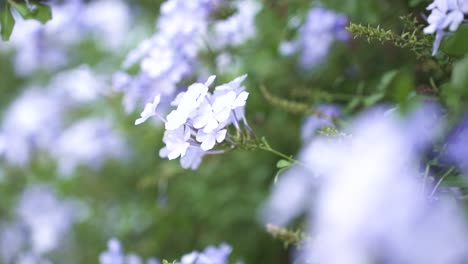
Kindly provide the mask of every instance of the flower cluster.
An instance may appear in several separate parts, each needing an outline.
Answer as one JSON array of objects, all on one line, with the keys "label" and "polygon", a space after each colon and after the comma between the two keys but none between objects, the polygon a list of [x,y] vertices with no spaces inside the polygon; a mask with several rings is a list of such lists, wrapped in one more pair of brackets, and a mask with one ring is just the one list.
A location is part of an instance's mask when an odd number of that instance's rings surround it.
[{"label": "flower cluster", "polygon": [[29,164],[35,153],[40,151],[49,153],[51,157],[57,160],[59,172],[70,175],[79,164],[86,165],[96,169],[108,158],[122,158],[127,151],[123,140],[119,134],[113,129],[111,120],[100,118],[85,118],[69,127],[65,127],[65,121],[73,110],[77,110],[90,103],[95,103],[100,97],[101,93],[105,93],[106,86],[102,76],[93,72],[86,64],[60,72],[44,87],[29,87],[7,108],[4,114],[3,121],[0,125],[0,155],[9,165],[25,167]]},{"label": "flower cluster", "polygon": [[175,92],[178,83],[185,77],[192,74],[197,63],[197,55],[200,48],[203,36],[205,36],[208,28],[208,19],[209,15],[218,2],[214,0],[197,0],[193,1],[175,0],[168,0],[161,5],[160,14],[157,24],[157,32],[150,38],[142,42],[137,48],[130,52],[123,63],[125,70],[139,62],[141,70],[137,76],[127,76],[127,80],[124,84],[120,83],[115,85],[125,87],[124,105],[127,111],[133,111],[139,101],[146,101],[158,94],[171,95]]},{"label": "flower cluster", "polygon": [[433,51],[433,55],[435,55],[440,45],[442,39],[447,33],[447,29],[452,32],[457,30],[460,25],[464,20],[464,15],[468,13],[468,0],[435,0],[426,8],[432,11],[427,20],[429,24],[423,31],[427,34],[431,34],[436,33],[436,38],[434,44]]},{"label": "flower cluster", "polygon": [[0,224],[0,260],[3,263],[50,263],[43,258],[50,252],[59,248],[62,241],[69,237],[73,224],[86,218],[87,214],[87,206],[78,200],[61,200],[51,187],[44,185],[31,185],[20,195],[16,208],[15,217],[12,223],[5,223],[5,216]]},{"label": "flower cluster", "polygon": [[210,76],[205,83],[195,83],[189,86],[186,91],[178,94],[171,104],[176,108],[169,113],[165,119],[157,113],[156,109],[160,101],[160,96],[156,96],[153,103],[148,103],[142,113],[140,118],[135,121],[136,125],[140,124],[152,116],[156,116],[165,122],[165,130],[163,142],[167,145],[160,150],[160,157],[166,157],[171,160],[180,157],[182,167],[187,168],[196,169],[199,165],[203,156],[207,154],[216,154],[220,152],[212,150],[216,144],[224,141],[228,135],[228,131],[227,127],[232,124],[240,132],[240,121],[247,126],[244,111],[245,106],[249,93],[245,91],[245,87],[242,84],[247,75],[243,75],[228,83],[216,86],[213,93],[209,93],[209,86],[215,81],[215,76]]},{"label": "flower cluster", "polygon": [[54,71],[68,64],[73,55],[71,48],[86,39],[93,38],[97,39],[104,50],[112,52],[120,51],[124,43],[130,24],[129,8],[122,0],[100,0],[89,3],[81,0],[74,0],[70,1],[51,1],[53,19],[44,25],[34,20],[25,20],[17,16],[15,28],[11,37],[11,43],[17,51],[14,60],[15,69],[17,74],[27,76],[33,74],[39,70]]},{"label": "flower cluster", "polygon": [[[107,251],[101,253],[99,257],[99,263],[102,264],[144,264],[140,256],[133,254],[124,255],[124,253],[120,242],[117,239],[113,238],[108,241],[108,247]],[[155,258],[149,258],[146,262],[146,264],[160,264],[159,260]]]},{"label": "flower cluster", "polygon": [[[379,263],[456,263],[466,261],[468,246],[466,218],[454,200],[437,191],[438,185],[429,188],[430,184],[426,184],[427,177],[422,177],[417,164],[421,154],[421,150],[435,139],[440,122],[435,125],[430,116],[434,109],[425,107],[410,114],[409,118],[402,120],[395,115],[380,110],[367,112],[355,121],[350,129],[351,136],[315,137],[303,151],[301,157],[302,166],[294,166],[280,178],[265,210],[266,223],[284,224],[307,210],[309,232],[311,239],[306,241],[301,251],[304,262],[331,263],[368,263],[370,259]],[[420,133],[427,130],[432,132]]]},{"label": "flower cluster", "polygon": [[213,26],[213,35],[211,43],[214,47],[221,48],[229,46],[237,46],[242,44],[254,36],[256,32],[255,23],[255,19],[257,14],[262,8],[261,4],[256,0],[239,0],[234,2],[237,12],[225,20],[217,21]]},{"label": "flower cluster", "polygon": [[292,41],[288,42],[281,42],[279,52],[285,56],[299,52],[300,54],[300,64],[303,68],[308,69],[313,67],[322,62],[327,55],[331,46],[336,40],[343,41],[347,41],[350,36],[345,27],[348,22],[346,16],[334,12],[323,8],[314,8],[309,11],[305,24],[300,27],[298,37]]},{"label": "flower cluster", "polygon": [[50,150],[51,154],[58,164],[58,169],[61,175],[68,176],[72,174],[79,165],[86,165],[93,169],[98,169],[103,164],[105,160],[114,158],[118,159],[122,159],[125,155],[127,151],[123,138],[113,129],[112,124],[109,120],[102,118],[87,118],[77,122],[70,127],[63,131],[55,143],[55,147]]},{"label": "flower cluster", "polygon": [[[228,258],[232,251],[232,247],[225,243],[223,243],[217,247],[213,246],[207,246],[203,252],[194,251],[182,256],[180,262],[176,262],[179,264],[228,264]],[[113,238],[108,241],[108,249],[100,254],[99,259],[99,264],[144,264],[142,263],[153,264],[160,264],[159,260],[155,258],[150,258],[145,262],[144,262],[140,256],[133,254],[124,254],[121,244],[117,239]]]},{"label": "flower cluster", "polygon": [[195,251],[185,255],[181,259],[180,264],[228,264],[228,258],[232,250],[231,246],[227,244],[223,243],[217,247],[212,246],[208,246],[203,252],[199,252]]}]

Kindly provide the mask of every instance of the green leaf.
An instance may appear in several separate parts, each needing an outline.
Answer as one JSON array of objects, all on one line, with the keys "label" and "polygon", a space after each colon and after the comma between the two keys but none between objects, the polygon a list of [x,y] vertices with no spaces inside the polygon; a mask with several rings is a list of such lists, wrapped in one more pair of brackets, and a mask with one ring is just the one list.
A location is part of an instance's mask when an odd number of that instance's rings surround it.
[{"label": "green leaf", "polygon": [[12,1],[11,0],[11,4],[18,12],[24,19],[34,19],[39,21],[44,24],[52,18],[52,14],[50,6],[44,4],[38,3],[34,4],[32,9],[28,7],[26,3],[20,3]]},{"label": "green leaf", "polygon": [[12,33],[15,22],[10,9],[11,8],[8,4],[1,12],[0,14],[1,30],[2,40],[7,41],[10,37]]},{"label": "green leaf", "polygon": [[26,3],[18,3],[14,1],[10,1],[12,2],[9,2],[18,12],[23,18],[27,19],[31,17],[31,13],[32,11],[28,9]]},{"label": "green leaf", "polygon": [[387,72],[383,75],[377,88],[380,91],[385,91],[389,86],[395,78],[397,76],[398,72],[397,70],[393,70]]},{"label": "green leaf", "polygon": [[371,95],[365,98],[363,102],[366,107],[369,107],[375,104],[381,100],[385,97],[385,94],[383,93],[377,93],[372,95]]},{"label": "green leaf", "polygon": [[39,3],[38,3],[35,5],[36,9],[32,12],[31,17],[32,18],[37,20],[44,24],[48,21],[52,19],[52,14],[51,7],[47,5]]},{"label": "green leaf", "polygon": [[461,176],[459,177],[450,177],[445,180],[442,182],[442,186],[449,187],[453,187],[468,188],[468,180],[464,177],[466,176]]},{"label": "green leaf", "polygon": [[459,55],[457,56],[463,55],[468,53],[468,26],[467,24],[463,24],[459,26],[459,27],[455,32],[448,35],[444,38],[441,44],[441,50],[450,55]]},{"label": "green leaf", "polygon": [[451,82],[453,87],[457,90],[462,91],[467,91],[468,89],[468,55],[461,60],[456,63],[453,69]]},{"label": "green leaf", "polygon": [[292,163],[291,162],[287,160],[282,159],[278,161],[276,165],[277,168],[279,169],[286,168],[292,165]]},{"label": "green leaf", "polygon": [[426,2],[428,1],[422,0],[409,0],[409,5],[412,7],[414,7],[422,3]]},{"label": "green leaf", "polygon": [[400,104],[405,102],[409,95],[413,90],[415,86],[413,75],[408,72],[404,71],[400,71],[402,72],[398,72],[398,74],[394,80],[393,80],[389,90],[387,92],[389,93],[390,97]]}]

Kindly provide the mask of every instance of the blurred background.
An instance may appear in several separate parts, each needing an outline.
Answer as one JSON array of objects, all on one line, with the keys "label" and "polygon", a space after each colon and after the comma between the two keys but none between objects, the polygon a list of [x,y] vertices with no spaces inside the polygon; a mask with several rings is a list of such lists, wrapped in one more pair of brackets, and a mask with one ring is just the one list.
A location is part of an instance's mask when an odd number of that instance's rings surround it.
[{"label": "blurred background", "polygon": [[[258,214],[274,183],[278,157],[263,151],[234,150],[221,155],[205,157],[198,170],[183,170],[178,162],[160,158],[158,154],[164,129],[161,123],[151,121],[136,127],[134,121],[156,92],[163,90],[168,98],[195,81],[204,81],[211,74],[218,75],[216,83],[221,84],[247,72],[246,88],[250,94],[246,108],[246,116],[257,137],[266,137],[274,148],[288,155],[296,155],[305,140],[313,134],[317,124],[306,126],[304,122],[312,113],[302,113],[282,99],[307,107],[333,105],[344,118],[380,102],[404,107],[432,92],[426,80],[431,76],[436,83],[448,76],[429,59],[421,63],[414,52],[391,45],[371,45],[364,39],[356,39],[343,29],[350,22],[377,25],[399,32],[405,28],[399,16],[413,14],[419,19],[429,2],[421,0],[374,1],[352,0],[345,1],[273,0],[194,1],[193,5],[173,0],[175,7],[158,0],[46,1],[52,8],[52,19],[44,24],[34,20],[25,20],[14,13],[16,22],[10,40],[0,42],[0,263],[98,263],[100,253],[106,250],[108,239],[118,238],[126,252],[132,252],[144,258],[176,259],[185,253],[225,242],[233,246],[231,260],[246,263],[288,263],[292,251],[269,235]],[[310,10],[320,13],[313,17]],[[407,100],[409,94],[417,95]]]}]

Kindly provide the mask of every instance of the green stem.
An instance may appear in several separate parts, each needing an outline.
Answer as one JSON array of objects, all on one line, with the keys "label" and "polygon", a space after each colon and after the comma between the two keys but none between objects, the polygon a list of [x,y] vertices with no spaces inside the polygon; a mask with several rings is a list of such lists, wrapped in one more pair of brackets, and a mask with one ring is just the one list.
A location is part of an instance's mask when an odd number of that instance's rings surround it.
[{"label": "green stem", "polygon": [[287,160],[293,164],[301,164],[301,162],[281,152],[272,148],[265,138],[263,136],[260,143],[258,143],[256,147],[262,150],[264,150],[274,154],[286,160]]}]

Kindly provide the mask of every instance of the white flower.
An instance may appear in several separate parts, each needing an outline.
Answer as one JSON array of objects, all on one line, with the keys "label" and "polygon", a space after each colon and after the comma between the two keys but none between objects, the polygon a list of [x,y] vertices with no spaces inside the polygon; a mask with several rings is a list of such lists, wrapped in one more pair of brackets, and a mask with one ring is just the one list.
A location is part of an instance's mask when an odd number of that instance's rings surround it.
[{"label": "white flower", "polygon": [[147,103],[143,111],[140,115],[142,117],[138,118],[135,122],[135,125],[138,125],[144,122],[149,118],[156,115],[156,109],[160,102],[160,94],[156,96],[155,95],[153,102],[151,103]]},{"label": "white flower", "polygon": [[214,82],[216,76],[210,76],[204,84],[200,83],[196,83],[189,86],[186,92],[181,96],[176,96],[177,109],[172,111],[167,117],[167,121],[164,127],[168,130],[172,130],[176,129],[185,123],[190,116],[192,115],[194,110],[198,108],[205,98],[208,92],[208,86]]},{"label": "white flower", "polygon": [[180,160],[181,167],[185,169],[190,169],[194,170],[198,168],[201,162],[203,157],[206,153],[206,152],[199,147],[191,146],[189,146],[189,147],[186,152],[186,153]]},{"label": "white flower", "polygon": [[207,101],[203,102],[205,103],[202,103],[199,109],[197,114],[193,119],[193,124],[194,128],[198,129],[203,128],[204,132],[208,132],[212,131],[217,128],[219,124],[215,116],[212,105]]},{"label": "white flower", "polygon": [[452,32],[458,29],[459,25],[463,22],[464,18],[464,13],[468,13],[468,5],[466,0],[433,0],[435,1],[426,8],[432,12],[429,16],[427,20],[429,24],[424,30],[424,33],[429,34],[436,33],[436,38],[434,42],[433,55],[435,55],[440,45],[440,43],[445,34],[445,30],[448,28]]},{"label": "white flower", "polygon": [[197,133],[196,137],[197,141],[202,142],[201,147],[203,150],[207,151],[213,148],[216,143],[216,142],[221,143],[226,137],[227,131],[226,129],[223,129],[219,130],[215,130],[208,133],[204,132],[203,130],[199,130]]},{"label": "white flower", "polygon": [[235,91],[230,91],[222,95],[216,97],[213,104],[213,111],[214,109],[216,119],[220,122],[225,122],[229,117],[231,113],[231,110],[244,106],[248,97],[249,93],[244,91],[237,95]]},{"label": "white flower", "polygon": [[163,138],[163,142],[166,143],[166,147],[160,150],[160,157],[166,157],[170,160],[176,159],[178,157],[184,157],[188,147],[190,146],[189,140],[191,135],[190,128],[184,125],[174,130],[166,130]]},{"label": "white flower", "polygon": [[[223,150],[208,151],[215,147],[216,143],[220,143],[224,141],[228,135],[228,131],[227,127],[232,123],[238,131],[240,129],[239,120],[242,119],[247,128],[248,126],[244,116],[244,107],[249,94],[243,90],[246,90],[241,84],[247,75],[243,75],[228,83],[216,87],[213,94],[208,91],[208,87],[214,82],[216,76],[210,76],[205,83],[196,83],[189,86],[187,91],[179,93],[170,105],[178,107],[167,115],[165,123],[165,133],[163,139],[166,146],[160,150],[159,155],[171,159],[181,157],[181,164],[183,168],[189,168],[194,169],[198,168],[203,156],[207,154],[221,154]],[[147,110],[142,113],[142,117],[148,115],[158,115],[149,105]]]}]

